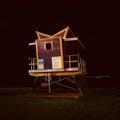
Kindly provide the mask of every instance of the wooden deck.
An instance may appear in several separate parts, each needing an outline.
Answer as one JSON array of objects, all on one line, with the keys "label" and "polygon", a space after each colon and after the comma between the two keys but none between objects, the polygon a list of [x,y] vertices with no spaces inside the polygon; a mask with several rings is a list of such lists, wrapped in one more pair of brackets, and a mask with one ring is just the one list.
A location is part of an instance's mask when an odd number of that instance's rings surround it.
[{"label": "wooden deck", "polygon": [[70,71],[61,71],[49,72],[51,71],[45,72],[47,71],[41,72],[29,72],[29,75],[32,76],[49,76],[47,75],[52,76],[69,76],[80,75],[81,76],[87,74],[87,72],[86,71],[76,70],[70,70],[72,71],[68,70]]}]

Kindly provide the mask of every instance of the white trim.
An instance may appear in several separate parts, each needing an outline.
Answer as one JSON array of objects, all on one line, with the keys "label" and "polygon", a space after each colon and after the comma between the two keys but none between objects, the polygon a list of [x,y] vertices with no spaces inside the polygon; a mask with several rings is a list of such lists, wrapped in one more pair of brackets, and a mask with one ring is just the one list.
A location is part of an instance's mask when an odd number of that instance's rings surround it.
[{"label": "white trim", "polygon": [[73,37],[75,38],[62,38],[66,41],[74,41],[78,40],[78,37]]},{"label": "white trim", "polygon": [[54,69],[49,69],[45,70],[47,69],[43,70],[37,70],[39,69],[35,70],[28,70],[28,73],[43,73],[56,72],[60,72],[64,71],[62,72],[72,71],[76,71],[81,70],[77,67],[73,68],[60,69],[52,70]]},{"label": "white trim", "polygon": [[36,45],[36,43],[34,42],[30,43],[29,42],[29,46]]},{"label": "white trim", "polygon": [[44,73],[49,72],[55,72],[64,71],[64,69],[60,69],[56,70],[58,69],[54,70],[52,69],[49,69],[45,70],[31,70],[27,71],[30,73],[37,72],[42,72],[40,73],[46,72]]}]

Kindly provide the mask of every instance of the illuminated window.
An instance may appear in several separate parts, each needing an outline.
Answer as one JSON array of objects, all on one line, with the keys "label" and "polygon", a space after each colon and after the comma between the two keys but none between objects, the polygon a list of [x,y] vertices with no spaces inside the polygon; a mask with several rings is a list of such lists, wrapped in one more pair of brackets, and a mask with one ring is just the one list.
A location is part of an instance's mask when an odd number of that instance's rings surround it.
[{"label": "illuminated window", "polygon": [[45,42],[45,49],[46,51],[54,49],[53,48],[52,46],[53,46],[52,43],[53,42]]}]

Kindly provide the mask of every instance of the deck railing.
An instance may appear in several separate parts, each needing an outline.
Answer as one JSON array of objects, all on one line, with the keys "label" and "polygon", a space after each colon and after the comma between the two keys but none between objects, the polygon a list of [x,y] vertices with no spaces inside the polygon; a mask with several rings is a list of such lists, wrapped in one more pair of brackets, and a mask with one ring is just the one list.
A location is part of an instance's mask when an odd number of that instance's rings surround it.
[{"label": "deck railing", "polygon": [[76,67],[77,68],[81,70],[82,71],[86,71],[86,64],[85,60],[84,60],[81,58],[80,58],[79,54],[76,54],[72,55],[66,55],[65,58],[65,62],[66,68],[70,68],[68,69]]},{"label": "deck railing", "polygon": [[30,70],[34,70],[37,69],[37,65],[36,58],[28,58],[28,60],[30,60],[29,66],[30,64]]},{"label": "deck railing", "polygon": [[[77,68],[82,71],[86,71],[86,64],[85,60],[84,60],[81,58],[80,58],[79,54],[74,54],[76,55],[66,55],[65,58],[65,68],[72,69],[73,68]],[[30,60],[29,66],[30,64],[30,70],[37,70],[37,63],[36,58],[28,58],[28,60]]]},{"label": "deck railing", "polygon": [[86,71],[86,64],[85,60],[84,60],[80,58],[80,60],[78,64],[79,64],[78,67],[81,71]]}]

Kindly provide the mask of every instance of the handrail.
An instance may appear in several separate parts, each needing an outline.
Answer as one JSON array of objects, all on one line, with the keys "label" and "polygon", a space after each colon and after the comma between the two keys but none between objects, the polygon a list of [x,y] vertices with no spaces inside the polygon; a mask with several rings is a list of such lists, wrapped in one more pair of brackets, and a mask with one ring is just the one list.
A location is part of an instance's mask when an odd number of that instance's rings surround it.
[{"label": "handrail", "polygon": [[73,54],[71,55],[65,55],[65,57],[67,57],[72,56],[70,57],[74,56],[78,56],[78,54]]},{"label": "handrail", "polygon": [[[81,59],[78,53],[78,55],[75,54],[71,55],[64,56],[69,58],[68,59],[64,61],[66,62],[64,63],[68,63],[68,68],[75,68],[73,67],[78,66],[76,67],[82,71],[86,71],[86,63],[84,59],[83,61],[82,57]],[[28,65],[32,66],[31,67],[31,71],[32,70],[38,69],[36,67],[37,65],[36,58],[29,58],[27,59],[31,61]],[[75,62],[75,66],[71,66],[74,65]],[[74,56],[75,56],[75,57],[74,58]],[[73,57],[73,58],[72,59],[72,57]],[[79,65],[77,65],[77,64],[78,64]]]},{"label": "handrail", "polygon": [[35,59],[37,58],[28,58],[28,60]]},{"label": "handrail", "polygon": [[35,66],[37,65],[36,60],[36,58],[29,58],[27,59],[31,61],[31,63],[27,64],[31,66],[31,70],[35,70]]},{"label": "handrail", "polygon": [[[69,57],[68,58],[68,60],[64,60],[66,61],[64,62],[69,64],[69,68],[72,68],[72,63],[78,63],[78,68],[82,71],[86,71],[86,64],[85,60],[84,60],[81,58],[80,58],[79,54],[74,54],[72,55],[66,55],[65,58]],[[73,58],[72,60],[72,57],[76,57],[78,58]]]}]

